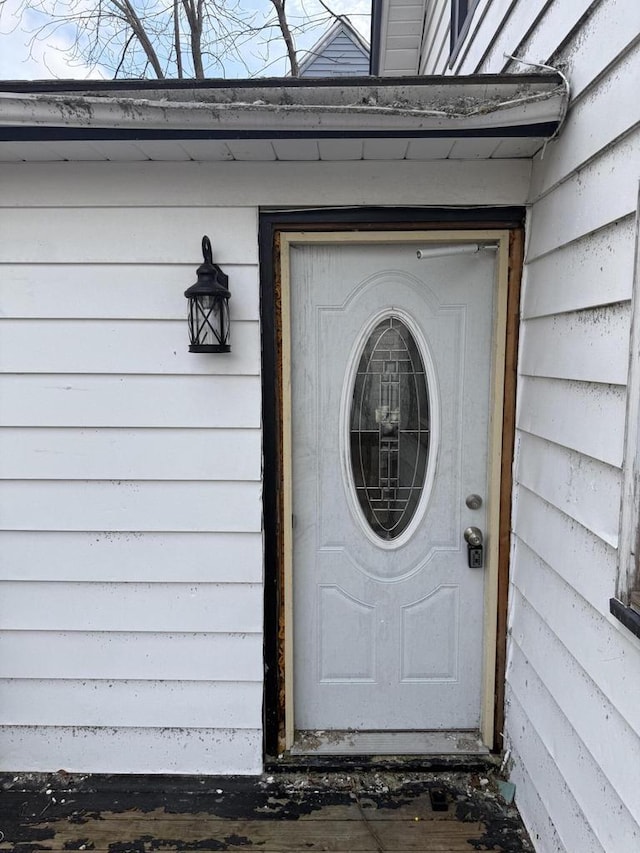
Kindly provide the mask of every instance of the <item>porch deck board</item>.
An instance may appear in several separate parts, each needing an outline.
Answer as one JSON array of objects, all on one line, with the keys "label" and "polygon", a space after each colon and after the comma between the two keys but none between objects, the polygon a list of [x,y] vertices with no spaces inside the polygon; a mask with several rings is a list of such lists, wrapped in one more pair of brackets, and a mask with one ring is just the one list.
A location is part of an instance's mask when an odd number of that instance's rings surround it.
[{"label": "porch deck board", "polygon": [[379,819],[370,823],[359,815],[356,808],[347,809],[346,816],[293,821],[271,820],[231,820],[202,815],[186,816],[161,813],[146,815],[134,811],[113,819],[108,814],[81,824],[58,821],[41,825],[43,835],[53,835],[40,843],[44,849],[55,851],[84,850],[124,853],[160,849],[168,852],[185,850],[212,851],[248,847],[258,847],[267,853],[303,850],[314,851],[453,851],[470,851],[470,839],[479,843],[484,833],[484,825],[478,822],[462,823],[452,820],[415,821],[410,819]]},{"label": "porch deck board", "polygon": [[[318,774],[229,782],[219,779],[220,787],[205,781],[205,790],[152,788],[148,790],[86,790],[84,781],[59,788],[47,781],[33,790],[18,790],[9,782],[0,792],[0,852],[25,853],[32,851],[90,851],[94,853],[170,853],[260,850],[266,853],[296,853],[322,851],[333,853],[469,853],[482,848],[513,852],[533,850],[515,809],[499,800],[492,780],[471,773],[441,775],[436,774],[370,775],[365,781],[356,774]],[[446,801],[446,811],[433,811],[430,792],[435,787]]]}]

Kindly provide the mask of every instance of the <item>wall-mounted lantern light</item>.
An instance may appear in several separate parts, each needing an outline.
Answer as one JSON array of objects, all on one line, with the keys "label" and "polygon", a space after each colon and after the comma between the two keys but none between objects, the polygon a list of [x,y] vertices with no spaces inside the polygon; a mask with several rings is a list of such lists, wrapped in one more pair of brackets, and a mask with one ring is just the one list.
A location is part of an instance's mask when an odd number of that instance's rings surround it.
[{"label": "wall-mounted lantern light", "polygon": [[202,240],[202,249],[204,262],[197,270],[197,282],[185,291],[185,296],[189,301],[188,321],[190,340],[189,352],[208,353],[231,352],[230,339],[229,302],[228,277],[212,260],[212,248],[209,238],[205,235]]}]

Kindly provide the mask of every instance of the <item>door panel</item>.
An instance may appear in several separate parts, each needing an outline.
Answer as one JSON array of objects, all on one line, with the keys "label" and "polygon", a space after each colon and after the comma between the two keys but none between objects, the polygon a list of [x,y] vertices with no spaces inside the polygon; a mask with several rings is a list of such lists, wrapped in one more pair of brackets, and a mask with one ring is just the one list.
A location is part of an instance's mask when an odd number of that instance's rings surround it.
[{"label": "door panel", "polygon": [[[483,605],[485,570],[468,568],[463,531],[469,525],[485,528],[494,292],[494,255],[488,252],[417,260],[415,243],[294,245],[290,246],[294,701],[296,729],[381,731],[479,729],[483,654]],[[357,496],[358,480],[351,462],[354,393],[362,395],[356,376],[370,355],[369,336],[390,317],[409,330],[419,350],[428,389],[428,456],[423,493],[406,528],[390,538],[380,523],[371,525]],[[400,389],[404,349],[392,346],[383,352],[383,378],[373,382],[374,398],[361,420],[367,433],[362,440],[379,482],[374,500],[399,500],[392,453],[414,441],[410,429],[402,432],[409,397],[386,386],[388,379]],[[486,498],[479,510],[468,509],[464,498],[474,492]]]}]

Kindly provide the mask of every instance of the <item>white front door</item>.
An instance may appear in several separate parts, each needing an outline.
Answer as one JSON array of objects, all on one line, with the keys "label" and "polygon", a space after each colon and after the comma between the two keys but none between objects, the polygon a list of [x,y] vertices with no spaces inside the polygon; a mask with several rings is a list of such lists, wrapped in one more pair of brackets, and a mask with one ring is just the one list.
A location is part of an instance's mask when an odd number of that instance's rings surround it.
[{"label": "white front door", "polygon": [[[483,552],[485,568],[470,568],[464,530],[473,525],[487,537],[488,458],[492,397],[492,374],[497,252],[458,253],[460,244],[433,245],[426,260],[417,259],[418,242],[294,243],[290,245],[291,437],[292,463],[293,711],[298,749],[338,751],[428,752],[419,732],[479,732],[481,722],[485,633],[484,629],[487,547]],[[384,748],[379,737],[404,732],[403,747]],[[369,733],[369,741],[353,739],[356,733]]]}]

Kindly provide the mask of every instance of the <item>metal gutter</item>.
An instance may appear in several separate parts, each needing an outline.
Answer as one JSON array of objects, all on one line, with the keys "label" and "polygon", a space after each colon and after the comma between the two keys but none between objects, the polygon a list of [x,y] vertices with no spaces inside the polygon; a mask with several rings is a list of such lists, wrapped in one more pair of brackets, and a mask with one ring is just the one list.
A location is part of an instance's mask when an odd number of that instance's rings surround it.
[{"label": "metal gutter", "polygon": [[0,140],[80,138],[140,139],[183,138],[320,138],[504,136],[550,136],[557,130],[565,105],[565,93],[561,78],[553,74],[542,75],[488,76],[453,80],[441,77],[394,81],[366,78],[344,82],[307,80],[305,85],[291,84],[291,80],[238,82],[242,85],[184,86],[148,85],[129,80],[128,87],[84,83],[82,90],[65,91],[60,84],[41,92],[36,83],[16,93],[0,89]]}]

